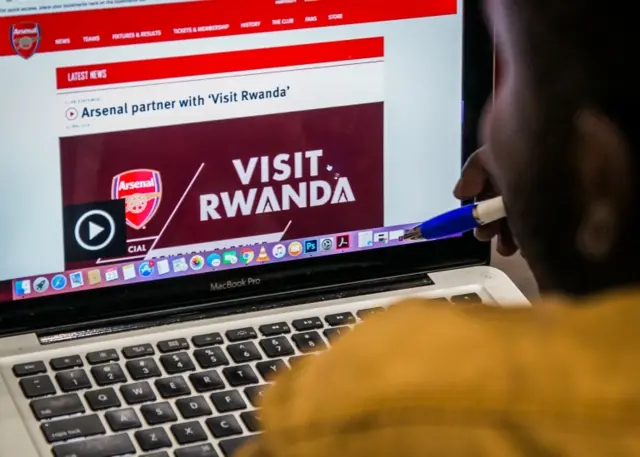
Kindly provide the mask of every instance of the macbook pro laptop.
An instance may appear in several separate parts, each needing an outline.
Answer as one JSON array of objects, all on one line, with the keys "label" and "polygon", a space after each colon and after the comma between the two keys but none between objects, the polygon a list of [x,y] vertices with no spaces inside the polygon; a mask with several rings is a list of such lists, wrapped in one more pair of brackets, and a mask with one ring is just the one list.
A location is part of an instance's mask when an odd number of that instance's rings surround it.
[{"label": "macbook pro laptop", "polygon": [[489,247],[469,234],[431,242],[403,242],[404,229],[460,204],[451,194],[464,160],[476,147],[477,123],[493,81],[492,45],[482,25],[479,2],[458,0],[396,0],[392,2],[269,0],[170,2],[150,1],[0,0],[0,189],[0,457],[109,457],[128,455],[163,457],[230,457],[241,444],[260,431],[259,398],[278,373],[324,351],[368,317],[409,296],[441,299],[456,307],[481,302],[489,306],[528,306],[525,298],[503,273],[489,267]]}]

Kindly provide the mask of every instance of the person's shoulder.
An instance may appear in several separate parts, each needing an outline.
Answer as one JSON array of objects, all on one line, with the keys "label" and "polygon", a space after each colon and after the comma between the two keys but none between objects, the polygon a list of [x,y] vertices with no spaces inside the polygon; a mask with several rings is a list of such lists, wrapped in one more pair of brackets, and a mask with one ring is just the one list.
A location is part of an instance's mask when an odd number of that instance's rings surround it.
[{"label": "person's shoulder", "polygon": [[[390,371],[390,367],[397,367],[398,376],[409,369],[414,370],[415,377],[433,380],[437,370],[449,379],[452,372],[467,371],[476,365],[488,366],[494,364],[504,367],[505,348],[513,343],[513,339],[521,339],[535,327],[535,316],[530,307],[503,307],[480,305],[457,306],[444,302],[418,298],[411,298],[400,301],[356,328],[335,346],[326,357],[326,362],[355,367],[347,370],[357,376],[365,365],[374,370],[379,369],[375,361],[384,358],[385,371]],[[466,361],[462,365],[456,361]]]},{"label": "person's shoulder", "polygon": [[[471,353],[482,351],[484,361],[490,360],[491,351],[502,346],[514,338],[521,338],[535,323],[535,317],[531,307],[502,307],[482,305],[470,305],[456,306],[446,302],[415,298],[411,298],[399,302],[360,327],[355,329],[348,345],[374,345],[377,351],[386,350],[401,358],[405,357],[402,351],[409,347],[416,347],[415,358],[429,358],[431,366],[439,360],[440,354],[462,358],[468,358]],[[349,353],[350,349],[346,347],[335,351]]]},{"label": "person's shoulder", "polygon": [[264,414],[265,419],[279,428],[310,426],[317,421],[324,423],[350,423],[377,414],[415,413],[417,418],[433,413],[473,410],[484,407],[493,408],[496,402],[502,402],[506,391],[510,388],[509,367],[512,354],[508,349],[514,321],[518,321],[521,332],[529,320],[529,311],[479,307],[457,307],[421,299],[410,299],[402,301],[357,327],[334,345],[330,351],[303,363],[278,380],[274,389],[267,393]]},{"label": "person's shoulder", "polygon": [[455,306],[419,299],[404,300],[355,328],[325,353],[311,357],[277,379],[274,387],[266,392],[261,416],[265,430],[251,455],[294,455],[298,457],[326,455],[423,455],[428,449],[435,455],[468,455],[478,451],[480,443],[495,451],[494,443],[486,440],[486,424],[506,423],[505,419],[526,425],[530,431],[540,434],[551,433],[561,425],[553,418],[561,417],[572,423],[584,420],[587,411],[591,422],[602,423],[603,399],[613,399],[622,406],[628,398],[637,398],[636,380],[640,372],[635,362],[640,340],[634,324],[640,319],[639,294],[627,297],[601,296],[583,304],[549,299],[533,308],[478,306]]},{"label": "person's shoulder", "polygon": [[[501,382],[512,363],[513,353],[510,349],[519,341],[526,340],[528,335],[535,327],[536,319],[531,309],[526,307],[501,307],[480,305],[462,306],[416,298],[398,302],[372,320],[355,329],[351,335],[334,348],[336,363],[351,365],[350,358],[358,359],[357,366],[375,366],[375,360],[384,355],[385,370],[391,374],[399,389],[410,389],[414,391],[431,390],[435,384],[452,393],[459,389],[459,401],[465,398],[461,391],[472,387],[475,392],[483,389],[481,385],[487,383],[486,389],[493,391],[508,387]],[[492,380],[482,378],[486,373]],[[359,367],[354,372],[361,372]]]}]

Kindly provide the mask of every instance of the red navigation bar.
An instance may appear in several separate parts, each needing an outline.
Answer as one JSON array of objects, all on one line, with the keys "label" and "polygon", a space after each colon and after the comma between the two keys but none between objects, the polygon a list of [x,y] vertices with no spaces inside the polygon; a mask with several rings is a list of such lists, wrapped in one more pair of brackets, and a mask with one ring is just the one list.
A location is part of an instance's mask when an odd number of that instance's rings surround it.
[{"label": "red navigation bar", "polygon": [[457,10],[457,0],[397,0],[393,2],[377,1],[372,2],[329,0],[275,4],[274,0],[244,0],[236,2],[221,2],[209,0],[205,1],[144,6],[137,6],[0,18],[0,30],[8,32],[5,39],[0,38],[0,55],[10,55],[19,54],[24,57],[39,53],[169,41],[330,26],[384,21],[455,14]]},{"label": "red navigation bar", "polygon": [[60,68],[56,69],[57,89],[65,89],[127,83],[235,72],[288,67],[302,65],[309,65],[333,62],[341,62],[380,57],[384,56],[384,38],[372,38],[289,46],[210,54],[204,55],[185,56],[147,60]]}]

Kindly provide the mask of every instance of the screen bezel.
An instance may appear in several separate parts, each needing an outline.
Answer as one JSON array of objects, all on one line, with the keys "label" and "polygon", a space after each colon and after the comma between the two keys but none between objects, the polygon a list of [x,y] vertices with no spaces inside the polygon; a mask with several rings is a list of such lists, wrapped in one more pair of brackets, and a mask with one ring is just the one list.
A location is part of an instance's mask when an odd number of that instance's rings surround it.
[{"label": "screen bezel", "polygon": [[[0,335],[68,328],[124,318],[131,320],[134,316],[174,314],[205,303],[213,309],[235,299],[257,297],[299,290],[308,290],[330,286],[337,288],[347,280],[362,278],[376,279],[471,265],[488,263],[490,256],[489,244],[477,241],[471,233],[457,238],[356,252],[232,270],[113,287],[0,303]],[[463,162],[477,147],[477,131],[482,109],[491,92],[493,83],[493,47],[484,23],[480,2],[476,0],[464,0],[463,15],[463,136],[461,157]],[[211,283],[237,280],[248,277],[260,278],[260,285],[212,292]]]}]

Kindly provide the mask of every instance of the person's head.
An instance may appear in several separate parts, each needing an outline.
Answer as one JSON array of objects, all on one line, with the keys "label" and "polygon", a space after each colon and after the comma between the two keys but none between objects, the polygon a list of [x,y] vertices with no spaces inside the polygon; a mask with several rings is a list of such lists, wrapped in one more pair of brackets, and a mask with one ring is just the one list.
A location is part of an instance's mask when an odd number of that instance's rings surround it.
[{"label": "person's head", "polygon": [[576,294],[588,293],[640,281],[640,269],[635,262],[640,256],[640,226],[635,200],[640,197],[640,126],[636,125],[640,100],[640,68],[636,62],[637,39],[636,20],[631,9],[594,0],[485,0],[486,15],[496,43],[499,74],[493,101],[486,109],[483,133],[490,155],[489,167],[504,198],[511,228],[523,254],[542,286]]}]

